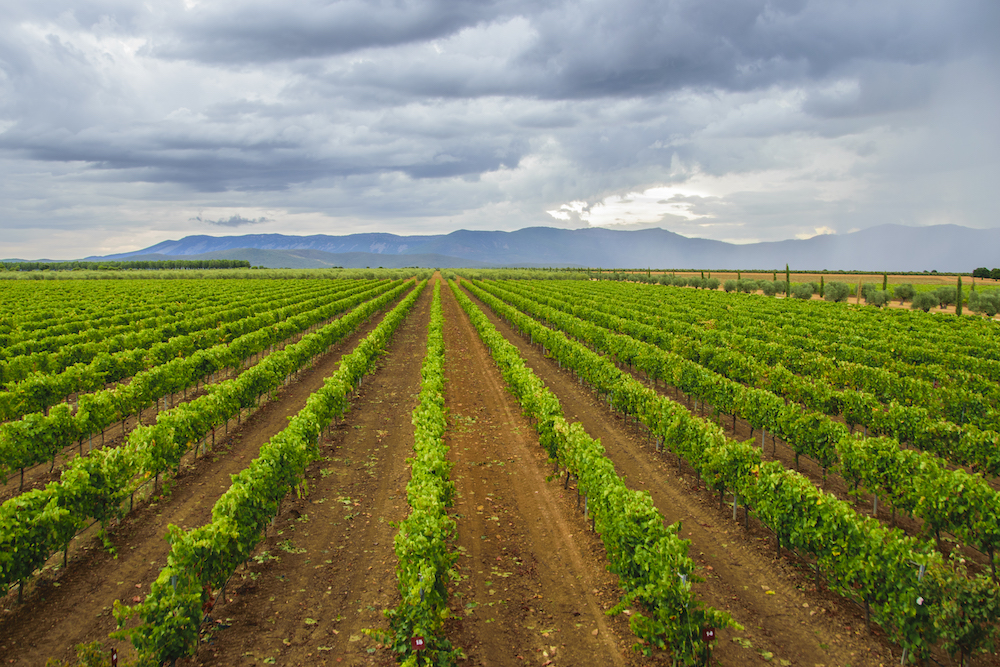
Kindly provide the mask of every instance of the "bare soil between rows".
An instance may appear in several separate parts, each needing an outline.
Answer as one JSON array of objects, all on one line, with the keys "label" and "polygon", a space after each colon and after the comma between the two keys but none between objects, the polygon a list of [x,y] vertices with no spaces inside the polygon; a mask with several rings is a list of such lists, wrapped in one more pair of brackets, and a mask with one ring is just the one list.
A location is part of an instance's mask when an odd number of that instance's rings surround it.
[{"label": "bare soil between rows", "polygon": [[[458,526],[456,575],[450,588],[451,617],[445,633],[466,655],[459,665],[669,665],[669,654],[646,657],[634,650],[627,614],[604,614],[621,599],[616,577],[607,571],[603,546],[578,507],[575,486],[550,477],[553,471],[533,429],[506,388],[491,357],[448,288],[444,287],[447,441],[458,495],[451,512]],[[367,631],[388,629],[383,610],[397,606],[393,525],[407,515],[406,491],[413,440],[411,413],[418,399],[432,288],[429,284],[389,345],[375,372],[366,377],[347,414],[322,437],[322,457],[307,470],[308,493],[287,499],[254,558],[235,573],[215,606],[196,655],[178,665],[394,665],[396,656]],[[680,521],[704,582],[696,586],[700,599],[732,614],[745,630],[722,632],[711,664],[736,665],[769,664],[874,667],[898,663],[899,651],[878,632],[866,632],[861,610],[817,586],[811,570],[788,553],[775,556],[773,535],[751,518],[749,531],[713,496],[698,487],[690,470],[654,449],[654,444],[563,369],[483,308],[560,400],[568,419],[581,421],[591,436],[600,438],[619,473],[632,488],[648,490],[668,522]],[[8,595],[0,621],[0,662],[41,666],[47,657],[70,658],[75,643],[106,639],[113,625],[111,602],[144,596],[163,565],[168,548],[163,538],[168,522],[191,528],[208,520],[212,504],[270,436],[281,429],[359,339],[376,324],[378,317],[340,344],[250,418],[210,455],[182,471],[169,495],[132,514],[112,535],[117,559],[95,544],[79,551],[67,569],[50,569],[21,608]],[[131,647],[118,645],[125,658]]]},{"label": "bare soil between rows", "polygon": [[784,660],[793,665],[886,665],[899,660],[899,649],[889,645],[876,627],[870,635],[865,629],[861,609],[818,587],[810,570],[797,560],[776,556],[773,535],[751,517],[749,532],[743,526],[743,510],[734,522],[731,506],[719,507],[718,499],[699,487],[689,467],[678,468],[675,457],[655,451],[654,443],[580,383],[569,370],[562,369],[480,303],[497,328],[518,348],[526,362],[558,397],[568,420],[581,422],[591,436],[600,439],[617,470],[631,488],[648,490],[668,523],[682,521],[682,537],[691,541],[689,553],[701,567],[699,574],[706,581],[696,586],[699,597],[711,606],[728,611],[745,629],[719,631],[720,640],[712,659],[723,665],[739,665],[763,662],[762,654],[770,654],[775,665]]},{"label": "bare soil between rows", "polygon": [[[16,604],[16,593],[7,593],[0,616],[0,662],[6,664],[43,665],[48,658],[72,659],[75,645],[98,640],[108,645],[108,634],[117,627],[111,611],[115,599],[131,605],[143,598],[165,563],[169,546],[164,538],[169,523],[188,529],[210,521],[212,505],[230,485],[230,477],[247,466],[265,442],[288,425],[288,419],[304,407],[306,399],[339,367],[341,355],[348,353],[381,320],[381,314],[371,318],[348,337],[336,344],[278,391],[276,400],[265,400],[258,409],[225,435],[219,430],[214,451],[183,465],[178,476],[166,483],[165,492],[154,497],[147,505],[139,507],[109,532],[113,555],[88,533],[75,540],[67,568],[63,568],[61,558],[50,559],[50,566],[28,587],[23,604]],[[117,645],[122,661],[134,657],[131,645],[120,641]]]}]

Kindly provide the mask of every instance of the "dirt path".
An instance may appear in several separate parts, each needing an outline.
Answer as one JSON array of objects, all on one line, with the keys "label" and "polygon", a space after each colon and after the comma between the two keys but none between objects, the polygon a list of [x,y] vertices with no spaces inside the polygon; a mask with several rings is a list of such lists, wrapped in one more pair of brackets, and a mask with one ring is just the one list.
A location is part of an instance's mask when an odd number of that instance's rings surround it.
[{"label": "dirt path", "polygon": [[[219,439],[215,452],[183,467],[179,476],[171,482],[172,492],[127,517],[110,537],[117,554],[113,557],[98,545],[88,544],[72,558],[67,569],[43,573],[34,592],[29,592],[24,605],[15,605],[16,596],[10,594],[5,598],[0,623],[0,662],[6,664],[43,665],[48,657],[71,658],[76,644],[98,640],[106,643],[109,633],[116,626],[110,609],[115,598],[132,605],[134,596],[144,596],[164,565],[169,546],[164,538],[168,524],[191,528],[208,522],[214,501],[230,486],[230,476],[244,468],[257,454],[261,445],[287,425],[289,417],[299,411],[310,394],[322,385],[323,379],[337,369],[342,355],[351,351],[359,340],[381,320],[379,315],[372,318],[349,337],[334,346],[288,385],[280,390],[277,400],[268,402],[235,429],[230,428],[228,440]],[[119,651],[123,659],[131,655],[131,645],[119,644]]]},{"label": "dirt path", "polygon": [[189,665],[251,665],[273,660],[282,665],[340,665],[396,664],[388,651],[379,651],[363,630],[387,627],[381,610],[398,604],[395,581],[394,524],[407,516],[405,486],[410,477],[406,458],[412,454],[413,438],[411,415],[420,391],[420,370],[425,352],[431,290],[429,284],[395,334],[375,373],[365,379],[345,418],[321,442],[323,457],[307,469],[308,497],[286,499],[274,524],[247,570],[237,572],[229,583],[226,597],[213,608],[213,618],[220,620]]},{"label": "dirt path", "polygon": [[[449,291],[445,288],[446,402],[450,412],[448,443],[451,447],[458,497],[453,512],[459,527],[457,579],[450,590],[454,617],[445,627],[450,639],[469,655],[463,665],[585,664],[624,665],[631,640],[624,618],[608,619],[602,612],[616,600],[615,579],[604,570],[603,549],[559,486],[544,481],[549,468],[535,435],[506,391],[494,365]],[[377,372],[363,387],[352,411],[327,442],[327,458],[309,470],[310,497],[288,503],[257,560],[230,583],[231,593],[213,613],[229,627],[214,632],[192,662],[199,665],[255,664],[271,658],[286,665],[393,665],[395,656],[361,631],[388,627],[381,611],[396,605],[392,523],[406,516],[405,487],[410,472],[404,460],[412,454],[411,414],[418,397],[431,292],[430,288],[398,332]]]},{"label": "dirt path", "polygon": [[451,607],[458,617],[448,623],[448,636],[467,653],[467,665],[612,665],[641,664],[641,657],[629,648],[634,641],[624,616],[608,617],[603,612],[618,601],[617,579],[607,572],[603,547],[575,506],[576,493],[565,491],[557,481],[545,481],[551,470],[537,436],[504,384],[495,365],[450,291],[442,290],[445,319],[446,403],[449,413],[448,441],[457,491],[454,513],[459,531],[458,582],[453,586]]},{"label": "dirt path", "polygon": [[559,398],[568,419],[581,421],[590,435],[602,441],[618,472],[634,488],[650,490],[656,505],[668,522],[683,521],[682,536],[692,541],[689,553],[703,568],[699,574],[707,580],[697,587],[700,598],[710,605],[728,611],[746,629],[742,632],[724,631],[713,657],[725,665],[750,664],[764,652],[772,654],[774,664],[811,665],[888,665],[893,658],[878,629],[874,638],[867,635],[860,610],[828,593],[816,590],[813,579],[794,561],[776,558],[771,534],[751,520],[751,531],[745,531],[741,522],[733,521],[731,507],[719,508],[717,499],[696,488],[692,479],[678,470],[673,458],[654,452],[654,445],[578,383],[569,371],[563,370],[484,308],[500,331],[518,347],[525,360]]}]

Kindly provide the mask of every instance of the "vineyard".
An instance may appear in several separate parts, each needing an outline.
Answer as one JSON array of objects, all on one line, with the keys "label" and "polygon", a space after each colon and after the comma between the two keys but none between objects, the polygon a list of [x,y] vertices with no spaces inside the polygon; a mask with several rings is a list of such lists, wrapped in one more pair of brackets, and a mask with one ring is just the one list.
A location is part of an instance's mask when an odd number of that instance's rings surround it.
[{"label": "vineyard", "polygon": [[[0,282],[0,577],[7,591],[0,620],[0,659],[6,664],[109,664],[113,647],[121,664],[462,665],[785,665],[994,664],[1000,606],[1000,329],[989,319],[611,280],[484,279],[480,273],[381,271],[342,277],[12,281]],[[77,662],[89,653],[106,662]]]}]

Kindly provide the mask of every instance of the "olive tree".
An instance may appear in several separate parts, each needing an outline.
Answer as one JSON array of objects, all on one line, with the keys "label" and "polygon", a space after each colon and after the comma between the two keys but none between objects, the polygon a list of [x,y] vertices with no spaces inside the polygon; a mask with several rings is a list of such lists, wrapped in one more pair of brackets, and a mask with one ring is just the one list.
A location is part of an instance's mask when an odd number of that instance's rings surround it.
[{"label": "olive tree", "polygon": [[941,286],[934,292],[938,299],[941,309],[956,302],[957,295],[957,291],[955,286]]},{"label": "olive tree", "polygon": [[799,299],[810,299],[814,293],[814,289],[812,283],[805,283],[794,286],[792,289],[792,297]]},{"label": "olive tree", "polygon": [[847,283],[835,281],[825,285],[824,294],[824,299],[831,302],[842,302],[846,301],[850,294],[850,288]]},{"label": "olive tree", "polygon": [[939,304],[939,300],[937,296],[934,292],[920,292],[914,296],[911,305],[911,309],[920,309],[927,313],[930,309]]},{"label": "olive tree", "polygon": [[912,300],[914,297],[916,292],[912,284],[904,284],[894,287],[894,297],[900,300],[901,304],[908,300]]}]

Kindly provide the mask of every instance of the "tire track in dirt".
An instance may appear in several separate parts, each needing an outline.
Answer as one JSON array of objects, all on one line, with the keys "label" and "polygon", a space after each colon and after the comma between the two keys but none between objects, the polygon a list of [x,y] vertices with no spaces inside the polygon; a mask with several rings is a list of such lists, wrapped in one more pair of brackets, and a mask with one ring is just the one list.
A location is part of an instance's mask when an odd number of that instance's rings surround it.
[{"label": "tire track in dirt", "polygon": [[[639,435],[577,380],[518,334],[508,324],[470,295],[508,340],[517,346],[528,366],[532,368],[560,400],[568,420],[581,422],[592,437],[600,439],[619,473],[632,488],[648,490],[668,523],[683,521],[681,536],[692,541],[689,553],[703,568],[698,574],[707,580],[695,587],[700,598],[710,605],[727,611],[746,628],[742,631],[719,631],[720,642],[712,657],[729,666],[761,660],[759,652],[772,652],[776,664],[785,659],[794,665],[878,665],[893,660],[886,644],[865,634],[859,612],[831,594],[810,592],[815,587],[808,573],[804,575],[795,564],[775,559],[773,538],[760,528],[745,532],[741,521],[732,521],[731,508],[721,510],[707,492],[702,492],[661,454],[655,453],[653,445]],[[750,648],[744,648],[734,640],[738,637],[750,641]]]},{"label": "tire track in dirt", "polygon": [[408,514],[405,489],[411,473],[406,459],[413,455],[412,411],[418,402],[432,291],[429,284],[393,337],[374,374],[366,376],[348,414],[321,441],[322,457],[305,471],[309,489],[307,497],[287,499],[255,558],[231,579],[226,599],[215,605],[212,616],[225,622],[201,645],[191,665],[249,665],[272,659],[283,665],[395,665],[391,652],[379,648],[362,630],[388,627],[382,610],[397,606],[394,545],[395,524]]},{"label": "tire track in dirt", "polygon": [[603,547],[574,506],[573,496],[545,479],[551,470],[534,431],[507,390],[495,364],[449,289],[442,291],[446,361],[446,405],[450,416],[446,436],[457,495],[453,514],[458,526],[458,581],[452,586],[451,605],[455,618],[446,625],[448,637],[466,652],[468,665],[635,665],[640,656],[629,651],[633,639],[624,616],[608,618],[603,612],[617,601],[617,579],[606,571]]},{"label": "tire track in dirt", "polygon": [[[145,596],[165,563],[169,547],[164,538],[169,523],[189,529],[210,521],[212,505],[230,485],[230,476],[245,468],[269,439],[288,425],[288,419],[303,407],[307,398],[339,367],[341,355],[349,353],[362,338],[377,325],[388,306],[300,372],[288,385],[279,389],[277,400],[264,402],[258,410],[235,429],[230,429],[228,439],[217,444],[216,451],[182,467],[180,474],[170,482],[171,492],[125,518],[109,537],[117,554],[113,557],[96,543],[83,548],[64,571],[42,576],[23,606],[16,606],[9,594],[0,621],[0,661],[10,664],[41,665],[50,657],[65,659],[73,657],[76,644],[98,640],[106,643],[116,624],[110,609],[115,598],[131,605],[135,596]],[[117,644],[122,660],[132,657],[132,646],[124,642]]]}]

